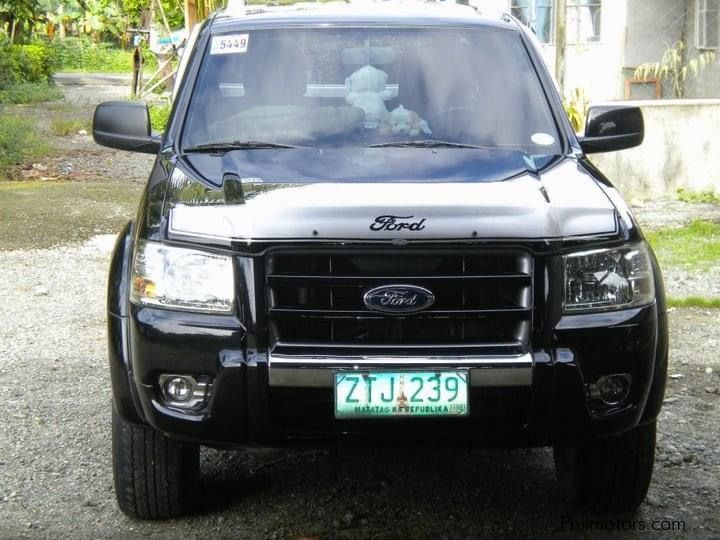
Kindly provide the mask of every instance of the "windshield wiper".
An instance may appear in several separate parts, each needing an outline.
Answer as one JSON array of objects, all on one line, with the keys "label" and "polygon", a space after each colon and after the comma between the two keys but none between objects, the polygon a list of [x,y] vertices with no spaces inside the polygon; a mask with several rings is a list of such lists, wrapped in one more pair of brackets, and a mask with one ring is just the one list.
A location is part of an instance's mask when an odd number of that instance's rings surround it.
[{"label": "windshield wiper", "polygon": [[439,147],[458,148],[471,148],[475,149],[486,148],[494,148],[490,146],[485,146],[456,142],[428,139],[423,140],[395,141],[368,145],[371,148],[396,147],[438,148]]},{"label": "windshield wiper", "polygon": [[227,152],[232,150],[245,149],[262,149],[285,148],[302,148],[301,146],[286,144],[263,141],[234,141],[230,142],[210,143],[191,146],[184,148],[184,152]]}]

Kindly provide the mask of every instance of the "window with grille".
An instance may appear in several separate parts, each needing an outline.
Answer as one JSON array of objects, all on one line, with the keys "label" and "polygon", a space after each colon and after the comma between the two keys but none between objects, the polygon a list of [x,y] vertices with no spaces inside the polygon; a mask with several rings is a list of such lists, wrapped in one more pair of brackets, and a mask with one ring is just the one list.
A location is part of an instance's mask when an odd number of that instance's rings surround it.
[{"label": "window with grille", "polygon": [[511,0],[511,14],[523,23],[534,30],[539,40],[543,43],[550,43],[553,38],[553,28],[554,0]]},{"label": "window with grille", "polygon": [[601,22],[602,0],[569,0],[567,6],[567,43],[583,43],[600,41],[601,31]]},{"label": "window with grille", "polygon": [[696,47],[702,49],[716,49],[718,46],[718,40],[720,29],[720,20],[719,16],[720,8],[720,0],[696,0]]}]

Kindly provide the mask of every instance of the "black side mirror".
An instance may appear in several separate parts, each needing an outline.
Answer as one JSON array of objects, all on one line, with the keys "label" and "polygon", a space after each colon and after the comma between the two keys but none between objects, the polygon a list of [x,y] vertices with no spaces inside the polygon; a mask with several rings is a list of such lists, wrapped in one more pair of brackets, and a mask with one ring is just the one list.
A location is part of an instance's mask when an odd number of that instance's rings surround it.
[{"label": "black side mirror", "polygon": [[107,147],[136,152],[155,154],[159,152],[161,141],[161,136],[152,136],[149,112],[146,104],[142,102],[122,101],[110,101],[98,105],[95,110],[93,120],[93,137],[96,143]]},{"label": "black side mirror", "polygon": [[642,113],[639,107],[619,105],[590,106],[587,117],[584,137],[580,138],[581,147],[585,153],[607,152],[625,149],[640,145],[644,137],[644,125]]}]

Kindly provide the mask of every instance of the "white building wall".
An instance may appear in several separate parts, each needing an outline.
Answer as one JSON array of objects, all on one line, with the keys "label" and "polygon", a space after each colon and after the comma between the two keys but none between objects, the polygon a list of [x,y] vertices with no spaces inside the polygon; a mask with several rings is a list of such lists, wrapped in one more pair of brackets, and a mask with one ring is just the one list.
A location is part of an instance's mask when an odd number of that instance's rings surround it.
[{"label": "white building wall", "polygon": [[[624,61],[624,51],[626,20],[626,0],[604,0],[601,13],[601,38],[599,42],[566,45],[565,92],[567,96],[575,88],[583,88],[590,102],[619,99],[624,96],[622,69]],[[544,45],[544,56],[554,70],[556,46],[552,45]]]},{"label": "white building wall", "polygon": [[[624,85],[622,75],[626,34],[627,12],[627,0],[604,0],[601,13],[601,38],[599,42],[566,45],[565,92],[568,96],[574,88],[583,88],[590,101],[603,101],[624,98]],[[510,0],[474,0],[470,2],[481,11],[489,13],[510,12]],[[554,44],[542,44],[543,56],[551,72],[554,73],[556,48]]]}]

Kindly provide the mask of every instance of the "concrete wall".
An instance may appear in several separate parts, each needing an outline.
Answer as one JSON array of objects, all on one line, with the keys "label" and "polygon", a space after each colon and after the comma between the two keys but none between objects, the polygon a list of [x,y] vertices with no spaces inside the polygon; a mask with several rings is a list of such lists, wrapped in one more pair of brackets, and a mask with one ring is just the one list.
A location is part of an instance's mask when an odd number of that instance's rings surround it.
[{"label": "concrete wall", "polygon": [[627,0],[627,37],[625,47],[624,67],[633,69],[644,63],[659,61],[667,47],[683,39],[686,17],[686,2],[695,0]]},{"label": "concrete wall", "polygon": [[720,99],[702,100],[681,100],[624,102],[641,106],[645,121],[645,141],[640,147],[618,152],[592,155],[591,159],[620,190],[626,196],[632,198],[654,198],[674,195],[679,186],[694,190],[713,189],[720,192],[720,103]]}]

